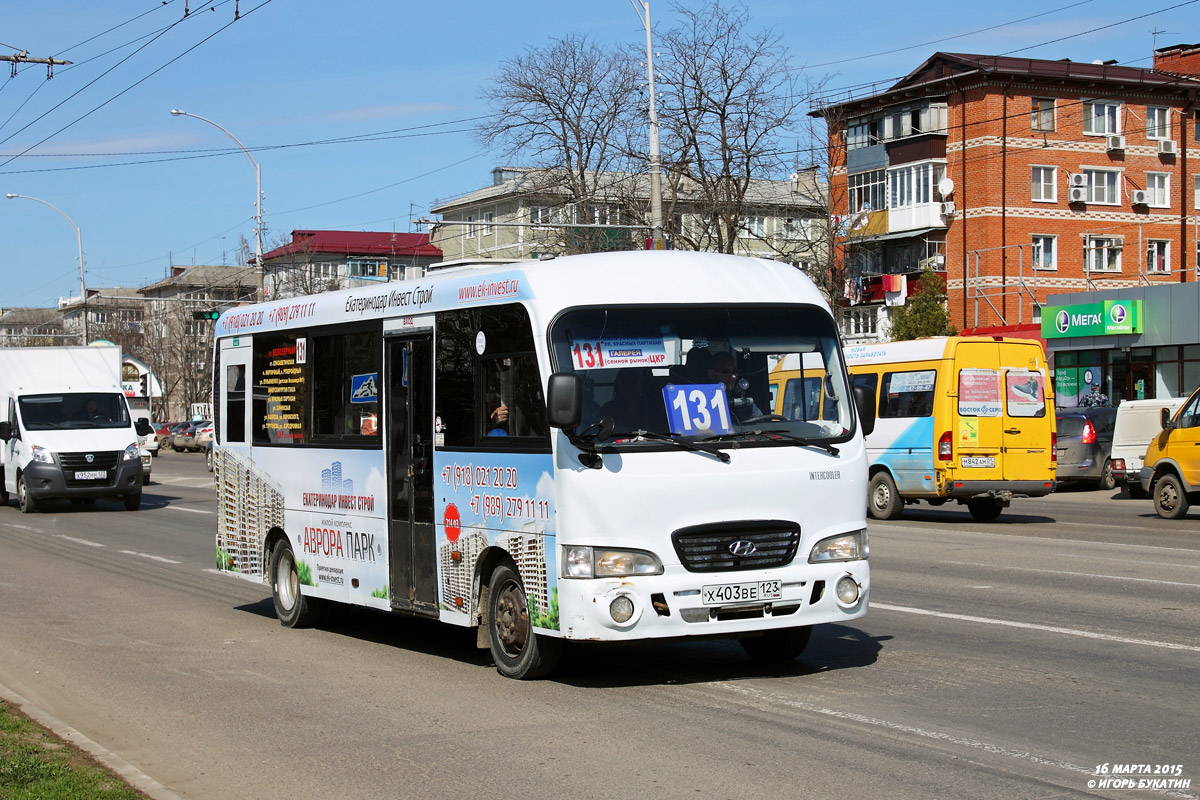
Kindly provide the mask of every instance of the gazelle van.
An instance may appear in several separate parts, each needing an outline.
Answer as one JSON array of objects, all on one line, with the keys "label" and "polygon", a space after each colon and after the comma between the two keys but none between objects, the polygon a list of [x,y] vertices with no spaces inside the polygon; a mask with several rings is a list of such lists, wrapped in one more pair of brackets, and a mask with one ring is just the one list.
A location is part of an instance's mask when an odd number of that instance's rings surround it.
[{"label": "gazelle van", "polygon": [[876,399],[877,417],[874,431],[866,437],[870,477],[867,509],[875,519],[899,518],[904,505],[924,500],[937,506],[951,500],[966,505],[972,516],[981,521],[995,520],[1013,498],[1045,496],[1056,488],[1055,414],[1045,355],[1039,341],[988,337],[942,337],[846,348],[846,356],[854,385]]},{"label": "gazelle van", "polygon": [[[129,511],[140,507],[143,477],[139,430],[135,428],[120,381],[121,354],[117,347],[0,348],[0,398],[6,410],[0,418],[0,438],[2,444],[0,504],[7,504],[10,492],[16,495],[22,512],[36,511],[44,500],[61,499],[89,501],[101,497],[120,498]],[[142,430],[150,430],[149,422],[141,422]]]}]

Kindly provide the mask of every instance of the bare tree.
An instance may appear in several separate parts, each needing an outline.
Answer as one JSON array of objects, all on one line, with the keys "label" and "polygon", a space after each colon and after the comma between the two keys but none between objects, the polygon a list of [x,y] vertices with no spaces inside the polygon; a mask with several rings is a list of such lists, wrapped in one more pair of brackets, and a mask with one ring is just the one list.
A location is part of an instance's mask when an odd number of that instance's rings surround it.
[{"label": "bare tree", "polygon": [[673,163],[674,191],[692,196],[702,222],[694,231],[675,231],[694,249],[733,253],[738,235],[753,210],[747,201],[754,179],[777,179],[789,173],[784,138],[794,131],[808,92],[801,89],[788,53],[772,31],[750,32],[749,15],[744,6],[724,7],[716,0],[698,8],[675,5],[682,22],[656,38],[662,50],[659,104],[668,163]]},{"label": "bare tree", "polygon": [[[506,157],[520,157],[544,169],[537,174],[542,184],[531,188],[536,193],[562,192],[569,223],[594,224],[607,218],[605,175],[624,171],[631,148],[630,137],[641,135],[638,114],[639,78],[636,61],[620,50],[602,48],[581,35],[573,34],[543,47],[531,47],[523,54],[505,61],[483,94],[494,116],[477,130],[481,143],[490,148],[499,148]],[[592,249],[603,242],[593,241],[594,231],[578,228],[565,243],[569,251]]]}]

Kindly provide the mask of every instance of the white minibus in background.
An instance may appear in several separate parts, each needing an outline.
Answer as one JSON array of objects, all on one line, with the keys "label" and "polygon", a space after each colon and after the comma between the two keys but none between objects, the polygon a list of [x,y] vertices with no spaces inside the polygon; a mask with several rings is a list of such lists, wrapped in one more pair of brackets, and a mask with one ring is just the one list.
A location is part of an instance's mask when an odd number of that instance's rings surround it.
[{"label": "white minibus in background", "polygon": [[[616,642],[687,637],[737,637],[752,658],[792,659],[805,649],[813,624],[849,622],[866,614],[870,589],[865,518],[867,467],[862,431],[873,423],[873,406],[856,409],[831,311],[808,278],[791,266],[763,260],[684,252],[621,252],[485,267],[452,268],[409,280],[236,308],[217,321],[213,399],[218,495],[217,563],[221,570],[270,585],[279,619],[286,626],[312,625],[332,603],[349,603],[475,627],[503,676],[540,677],[554,668],[563,640]],[[826,412],[818,419],[793,419],[771,413],[769,375],[774,365],[792,356],[822,375]]]}]

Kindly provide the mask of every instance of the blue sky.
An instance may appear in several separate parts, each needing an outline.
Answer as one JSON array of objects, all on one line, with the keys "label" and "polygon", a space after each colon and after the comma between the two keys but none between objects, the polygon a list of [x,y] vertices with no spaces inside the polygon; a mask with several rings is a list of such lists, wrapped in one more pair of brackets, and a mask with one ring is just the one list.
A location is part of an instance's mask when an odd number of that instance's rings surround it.
[{"label": "blue sky", "polygon": [[[238,137],[261,166],[267,248],[301,228],[411,231],[410,220],[427,216],[432,202],[481,188],[504,158],[481,150],[470,129],[486,110],[478,95],[504,59],[571,33],[585,33],[601,42],[644,43],[642,26],[629,0],[422,3],[295,0],[235,0],[216,0],[127,0],[120,2],[52,1],[7,4],[0,36],[0,54],[69,59],[48,81],[43,65],[21,65],[15,78],[0,72],[0,195],[13,192],[51,203],[80,227],[88,287],[135,286],[164,277],[171,264],[234,264],[240,236],[254,241],[254,171],[223,133],[201,121],[168,114],[175,107],[211,119]],[[1158,46],[1200,41],[1200,0],[1057,0],[995,4],[861,0],[838,3],[750,2],[751,27],[773,27],[811,80],[832,89],[898,78],[937,50],[1087,61],[1112,59],[1148,68],[1156,29]],[[0,197],[0,307],[48,306],[80,289],[75,231],[60,215],[38,202]],[[673,4],[651,0],[655,25],[672,24]]]}]

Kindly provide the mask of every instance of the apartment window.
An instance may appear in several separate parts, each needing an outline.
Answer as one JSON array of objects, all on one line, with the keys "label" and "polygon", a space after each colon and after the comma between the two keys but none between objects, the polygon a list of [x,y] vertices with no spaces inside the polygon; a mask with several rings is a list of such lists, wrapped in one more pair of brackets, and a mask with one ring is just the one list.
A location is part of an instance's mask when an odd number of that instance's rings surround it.
[{"label": "apartment window", "polygon": [[1056,168],[1051,166],[1032,166],[1031,171],[1031,197],[1033,201],[1056,202]]},{"label": "apartment window", "polygon": [[806,240],[811,238],[811,226],[813,221],[811,218],[807,219],[791,217],[786,217],[783,223],[783,235],[786,240]]},{"label": "apartment window", "polygon": [[1035,269],[1052,270],[1057,269],[1057,252],[1056,235],[1033,235],[1032,240],[1032,248],[1033,264]]},{"label": "apartment window", "polygon": [[1169,173],[1147,173],[1146,189],[1148,197],[1148,205],[1152,207],[1165,208],[1170,207],[1170,200]]},{"label": "apartment window", "polygon": [[1120,203],[1120,170],[1094,169],[1085,169],[1083,173],[1087,176],[1088,186],[1088,203],[1094,203],[1115,205]]},{"label": "apartment window", "polygon": [[1200,174],[1194,178],[1194,209],[1200,209]]},{"label": "apartment window", "polygon": [[1146,273],[1170,273],[1170,241],[1150,239],[1148,243],[1146,257]]},{"label": "apartment window", "polygon": [[473,238],[478,236],[478,227],[474,215],[468,215],[466,219],[467,223],[467,235]]},{"label": "apartment window", "polygon": [[851,213],[862,211],[880,210],[884,208],[885,188],[885,171],[881,169],[850,175],[848,179],[848,186],[849,200],[848,208]]},{"label": "apartment window", "polygon": [[483,217],[484,221],[483,230],[483,235],[491,235],[493,232],[492,222],[494,221],[494,214],[491,212],[486,212]]},{"label": "apartment window", "polygon": [[1083,133],[1102,135],[1120,133],[1120,104],[1115,102],[1103,100],[1090,100],[1083,103],[1084,118],[1083,127]]},{"label": "apartment window", "polygon": [[1122,239],[1114,237],[1086,237],[1085,242],[1085,264],[1087,272],[1121,272],[1121,255]]},{"label": "apartment window", "polygon": [[1032,98],[1032,113],[1031,117],[1032,130],[1038,132],[1053,132],[1055,128],[1055,100],[1046,98]]},{"label": "apartment window", "polygon": [[1148,139],[1166,139],[1170,137],[1169,122],[1169,109],[1165,107],[1160,107],[1148,106],[1146,110],[1146,135]]},{"label": "apartment window", "polygon": [[766,234],[766,217],[762,215],[751,215],[746,217],[742,217],[739,232],[739,237],[744,238],[764,238]]},{"label": "apartment window", "polygon": [[350,278],[373,278],[386,277],[386,262],[379,259],[349,259],[347,262],[347,273]]},{"label": "apartment window", "polygon": [[530,220],[531,224],[550,224],[552,217],[551,208],[546,206],[530,206]]}]

